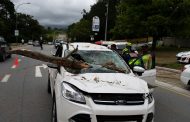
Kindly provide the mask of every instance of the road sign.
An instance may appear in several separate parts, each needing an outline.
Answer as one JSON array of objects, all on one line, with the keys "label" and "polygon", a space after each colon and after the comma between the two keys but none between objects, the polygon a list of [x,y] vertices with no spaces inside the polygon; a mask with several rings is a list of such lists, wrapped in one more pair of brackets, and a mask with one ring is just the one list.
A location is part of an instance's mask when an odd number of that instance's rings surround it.
[{"label": "road sign", "polygon": [[15,36],[19,36],[19,30],[15,30]]},{"label": "road sign", "polygon": [[92,22],[92,31],[97,32],[99,32],[100,24],[100,20],[98,16],[94,16]]}]

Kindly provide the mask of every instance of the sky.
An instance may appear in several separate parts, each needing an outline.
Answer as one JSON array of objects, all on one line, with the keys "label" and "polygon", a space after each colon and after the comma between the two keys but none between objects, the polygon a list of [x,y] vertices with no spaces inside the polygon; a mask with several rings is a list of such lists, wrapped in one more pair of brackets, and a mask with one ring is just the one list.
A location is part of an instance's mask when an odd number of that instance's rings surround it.
[{"label": "sky", "polygon": [[[86,9],[88,12],[90,9],[90,5],[92,5],[97,1],[95,0],[10,0],[15,4],[15,8],[17,8],[17,12],[25,13],[30,15],[34,17],[34,19],[37,19],[41,25],[49,26],[67,26],[71,24],[80,20],[81,17],[82,19],[82,15],[81,13],[83,9]],[[18,7],[18,5],[23,3],[27,3],[28,2],[32,4],[25,4]]]}]

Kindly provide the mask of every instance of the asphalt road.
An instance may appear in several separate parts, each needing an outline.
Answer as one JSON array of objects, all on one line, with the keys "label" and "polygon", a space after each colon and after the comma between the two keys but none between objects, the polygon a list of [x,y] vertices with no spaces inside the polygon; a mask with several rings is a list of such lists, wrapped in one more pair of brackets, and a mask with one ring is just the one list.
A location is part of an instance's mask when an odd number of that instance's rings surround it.
[{"label": "asphalt road", "polygon": [[[16,55],[12,55],[12,57],[4,62],[0,62],[0,122],[51,122],[51,107],[52,103],[51,96],[47,92],[47,68],[43,66],[44,62],[39,61],[25,57],[20,56]],[[154,95],[156,103],[156,109],[155,122],[190,122],[190,96],[179,93],[163,88],[157,87],[154,92]],[[43,51],[40,50],[40,47],[34,47],[29,45],[24,47],[31,50],[39,51],[43,53],[50,54],[50,50],[53,49],[53,46],[45,46]],[[40,66],[41,76],[36,70],[36,66]]]}]

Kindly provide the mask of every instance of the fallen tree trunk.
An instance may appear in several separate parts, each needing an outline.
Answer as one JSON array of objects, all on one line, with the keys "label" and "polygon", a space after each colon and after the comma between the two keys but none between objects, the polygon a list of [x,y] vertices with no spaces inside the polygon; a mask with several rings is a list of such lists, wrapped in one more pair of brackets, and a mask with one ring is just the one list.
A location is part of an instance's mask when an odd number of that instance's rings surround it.
[{"label": "fallen tree trunk", "polygon": [[34,59],[42,61],[51,63],[56,64],[60,66],[69,67],[69,68],[78,69],[89,68],[89,65],[83,62],[82,62],[75,60],[72,61],[66,58],[62,58],[58,57],[50,56],[37,52],[23,49],[15,49],[17,50],[13,50],[9,51],[9,53],[14,54],[16,54],[28,57]]}]

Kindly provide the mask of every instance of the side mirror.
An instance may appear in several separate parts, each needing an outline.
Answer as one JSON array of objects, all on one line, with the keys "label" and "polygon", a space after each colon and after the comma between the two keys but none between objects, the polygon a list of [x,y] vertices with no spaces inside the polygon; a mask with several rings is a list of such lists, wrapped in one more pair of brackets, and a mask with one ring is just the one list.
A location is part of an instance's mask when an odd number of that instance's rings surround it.
[{"label": "side mirror", "polygon": [[49,63],[50,64],[47,64],[48,67],[54,69],[58,69],[58,65]]},{"label": "side mirror", "polygon": [[142,76],[143,72],[144,74],[145,69],[139,66],[134,66],[133,68],[133,72],[139,74],[137,75]]}]

